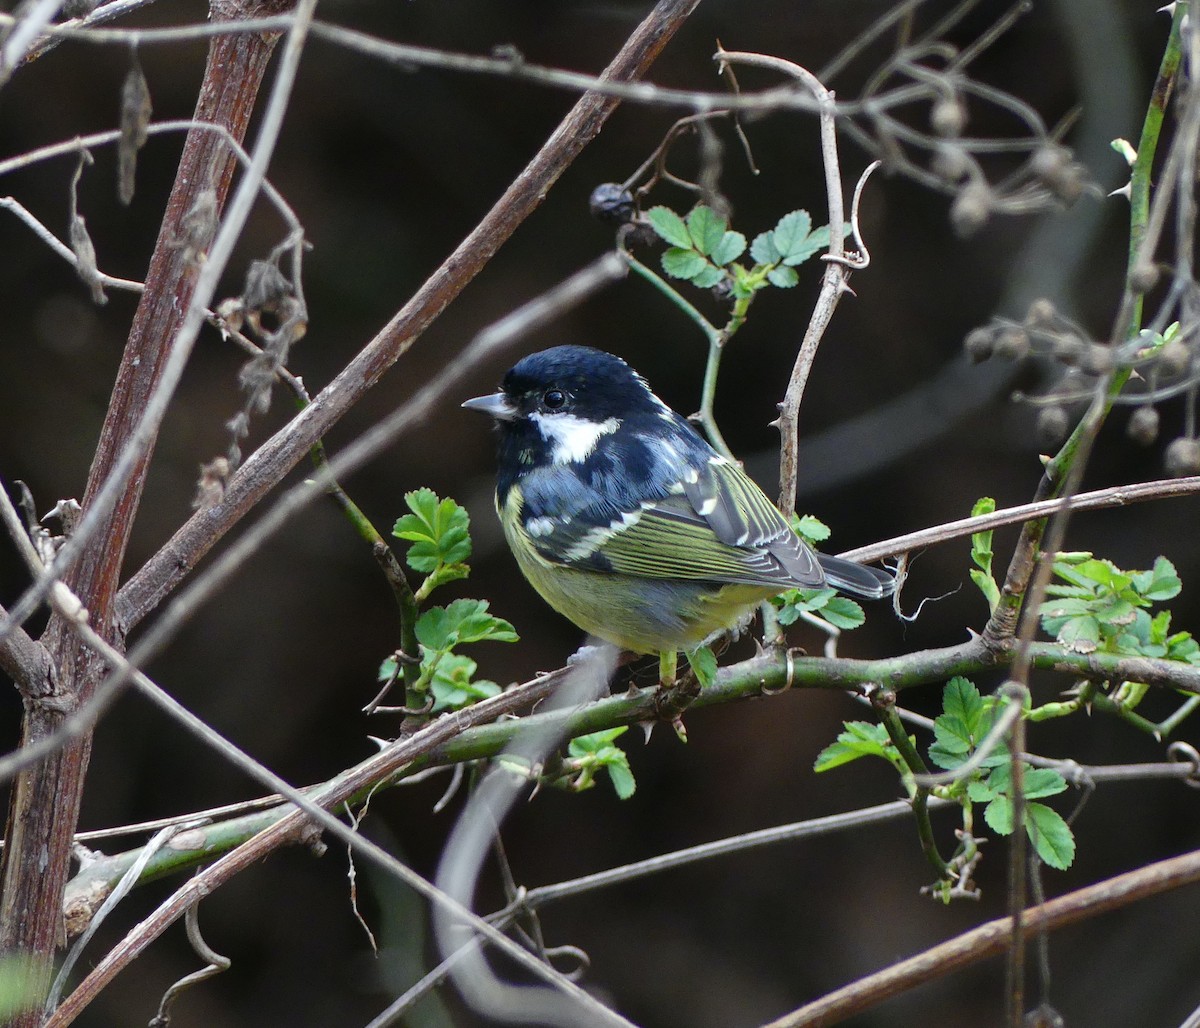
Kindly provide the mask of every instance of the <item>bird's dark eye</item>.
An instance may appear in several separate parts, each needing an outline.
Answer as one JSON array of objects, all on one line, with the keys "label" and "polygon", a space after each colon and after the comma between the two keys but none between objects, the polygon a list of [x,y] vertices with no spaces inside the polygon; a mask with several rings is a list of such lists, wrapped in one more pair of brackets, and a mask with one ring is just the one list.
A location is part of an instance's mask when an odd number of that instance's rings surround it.
[{"label": "bird's dark eye", "polygon": [[563,391],[559,389],[549,389],[543,395],[542,400],[545,407],[550,410],[558,410],[565,406],[567,402],[567,394]]}]

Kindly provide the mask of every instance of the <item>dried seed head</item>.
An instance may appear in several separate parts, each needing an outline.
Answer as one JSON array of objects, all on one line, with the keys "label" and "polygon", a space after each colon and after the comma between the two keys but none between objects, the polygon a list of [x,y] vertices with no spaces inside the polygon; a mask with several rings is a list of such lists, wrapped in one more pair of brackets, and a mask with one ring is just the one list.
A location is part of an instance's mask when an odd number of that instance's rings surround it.
[{"label": "dried seed head", "polygon": [[1018,360],[1028,355],[1030,348],[1030,340],[1028,335],[1023,329],[1016,327],[1007,327],[1002,329],[997,333],[994,345],[996,355],[1005,359]]},{"label": "dried seed head", "polygon": [[1138,263],[1130,273],[1129,282],[1130,288],[1136,293],[1143,294],[1150,291],[1157,284],[1160,274],[1158,267],[1152,263]]},{"label": "dried seed head", "polygon": [[952,138],[960,136],[966,124],[967,118],[966,108],[961,99],[957,95],[941,96],[932,106],[930,116],[930,122],[935,134],[944,138]]},{"label": "dried seed head", "polygon": [[1065,408],[1059,405],[1054,405],[1043,408],[1039,413],[1036,425],[1038,437],[1042,445],[1049,447],[1058,445],[1066,437],[1069,427],[1069,417]]},{"label": "dried seed head", "polygon": [[628,224],[636,214],[636,206],[629,190],[617,183],[603,183],[595,188],[589,196],[589,210],[592,215],[605,223],[614,224]]},{"label": "dried seed head", "polygon": [[1115,363],[1111,349],[1103,344],[1094,343],[1084,347],[1080,367],[1086,373],[1097,376],[1107,374],[1112,371]]},{"label": "dried seed head", "polygon": [[1026,325],[1033,327],[1044,327],[1053,324],[1057,317],[1057,311],[1052,301],[1046,298],[1039,298],[1031,303],[1025,321]]},{"label": "dried seed head", "polygon": [[961,145],[954,143],[940,143],[935,151],[931,163],[931,170],[938,176],[947,182],[954,183],[960,181],[967,175],[970,166],[968,157]]},{"label": "dried seed head", "polygon": [[1186,437],[1179,437],[1171,442],[1166,450],[1164,460],[1167,473],[1172,477],[1183,477],[1200,473],[1200,440]]},{"label": "dried seed head", "polygon": [[986,360],[992,355],[994,347],[994,332],[988,327],[977,327],[969,332],[963,341],[964,350],[971,362],[977,364]]},{"label": "dried seed head", "polygon": [[1191,364],[1191,355],[1186,345],[1178,339],[1172,339],[1163,346],[1158,357],[1159,364],[1163,371],[1172,376],[1182,375],[1187,372]]},{"label": "dried seed head", "polygon": [[1087,345],[1083,339],[1074,334],[1066,334],[1056,338],[1053,347],[1053,357],[1067,367],[1077,367],[1082,359]]},{"label": "dried seed head", "polygon": [[1127,433],[1130,438],[1142,445],[1151,445],[1157,437],[1159,429],[1159,414],[1155,407],[1147,405],[1136,409],[1131,416],[1127,428]]},{"label": "dried seed head", "polygon": [[990,215],[992,202],[990,191],[984,182],[974,181],[967,184],[958,194],[952,204],[950,214],[952,224],[956,232],[963,237],[971,235],[987,222]]},{"label": "dried seed head", "polygon": [[1057,144],[1049,144],[1040,148],[1033,156],[1030,167],[1032,172],[1059,200],[1069,205],[1075,202],[1083,192],[1086,184],[1085,172],[1082,165],[1072,160],[1071,153],[1067,148]]}]

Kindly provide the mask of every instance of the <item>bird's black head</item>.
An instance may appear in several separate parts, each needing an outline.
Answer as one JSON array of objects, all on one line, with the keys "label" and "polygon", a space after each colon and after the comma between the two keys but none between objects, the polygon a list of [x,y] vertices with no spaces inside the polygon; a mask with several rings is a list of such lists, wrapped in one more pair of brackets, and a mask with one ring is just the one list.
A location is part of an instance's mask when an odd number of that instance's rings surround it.
[{"label": "bird's black head", "polygon": [[506,373],[501,384],[501,390],[512,409],[514,418],[563,414],[588,422],[604,422],[612,417],[624,418],[634,414],[657,411],[661,406],[640,376],[621,359],[608,353],[586,346],[564,345],[538,352],[525,357]]}]

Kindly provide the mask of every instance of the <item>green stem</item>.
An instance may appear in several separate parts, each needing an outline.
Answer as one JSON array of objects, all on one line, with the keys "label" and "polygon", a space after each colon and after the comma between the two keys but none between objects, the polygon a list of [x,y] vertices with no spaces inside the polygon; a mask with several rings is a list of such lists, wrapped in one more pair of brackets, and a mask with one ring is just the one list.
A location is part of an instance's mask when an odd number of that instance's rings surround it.
[{"label": "green stem", "polygon": [[[878,689],[872,695],[872,703],[893,744],[911,773],[915,775],[928,775],[928,768],[913,744],[895,707],[895,693],[889,690]],[[921,786],[914,786],[911,800],[922,850],[938,877],[938,881],[950,881],[953,876],[952,870],[942,857],[937,846],[928,810],[929,788]]]},{"label": "green stem", "polygon": [[627,253],[622,254],[632,270],[651,284],[683,311],[700,329],[709,344],[699,412],[699,421],[711,445],[727,459],[734,460],[733,455],[717,425],[714,414],[714,404],[719,367],[724,346],[744,321],[748,301],[737,301],[733,316],[723,329],[718,329],[692,304],[662,277]]},{"label": "green stem", "polygon": [[[422,709],[425,699],[425,690],[419,689],[419,647],[415,630],[419,613],[418,604],[410,584],[392,548],[365,514],[337,482],[330,478],[329,494],[342,510],[358,535],[371,547],[372,554],[378,562],[393,593],[400,615],[401,652],[398,658],[405,687],[405,706],[414,711]],[[310,450],[310,459],[318,470],[327,469],[328,464],[322,440],[318,440]],[[307,404],[307,397],[297,396],[297,404],[302,410]]]}]

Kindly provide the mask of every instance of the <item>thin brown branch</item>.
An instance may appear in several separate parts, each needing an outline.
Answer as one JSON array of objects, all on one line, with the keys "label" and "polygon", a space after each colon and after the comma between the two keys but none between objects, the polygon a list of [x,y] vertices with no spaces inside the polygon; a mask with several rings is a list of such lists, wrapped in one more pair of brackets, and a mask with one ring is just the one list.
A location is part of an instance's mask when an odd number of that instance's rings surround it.
[{"label": "thin brown branch", "polygon": [[[155,425],[146,426],[143,415],[152,405],[163,370],[173,353],[173,337],[190,305],[197,277],[196,259],[176,241],[186,236],[182,224],[205,190],[216,195],[218,209],[230,186],[235,158],[210,131],[189,134],[122,363],[85,492],[84,509],[95,503],[94,537],[103,543],[82,548],[66,582],[89,610],[93,626],[103,635],[116,640],[114,609],[118,577],[153,446]],[[11,800],[0,901],[0,951],[18,949],[40,956],[52,955],[62,932],[61,900],[90,748],[90,737],[85,734],[19,778]],[[213,42],[195,116],[197,120],[225,125],[234,136],[242,139],[275,39],[256,35],[219,38]],[[55,735],[66,714],[89,696],[104,668],[57,616],[53,618],[43,641],[54,658],[55,691],[37,703],[28,703],[22,735],[23,746]],[[252,10],[280,11],[284,0],[265,0],[252,4]],[[16,1025],[36,1024],[36,1012],[17,1017]],[[237,16],[237,9],[219,4],[221,16]],[[94,502],[106,489],[114,499],[109,503]],[[128,474],[114,473],[123,465]]]},{"label": "thin brown branch", "polygon": [[[555,181],[598,132],[619,101],[590,92],[584,95],[486,216],[383,329],[293,421],[252,454],[230,482],[223,503],[194,515],[122,589],[117,601],[120,621],[127,630],[137,624],[169,594],[199,561],[309,450],[380,378],[487,263],[522,221],[538,207]],[[662,0],[632,35],[601,77],[626,81],[641,76],[700,0]]]},{"label": "thin brown branch", "polygon": [[796,359],[780,410],[778,422],[781,438],[779,506],[786,516],[794,513],[798,466],[798,427],[799,409],[809,373],[821,340],[842,294],[848,290],[849,269],[845,265],[842,229],[844,222],[844,203],[837,150],[836,126],[837,108],[834,97],[811,72],[791,62],[762,54],[726,51],[721,48],[714,57],[722,64],[739,64],[775,71],[798,80],[811,92],[818,104],[822,155],[825,173],[830,231],[830,242],[822,285]]},{"label": "thin brown branch", "polygon": [[[877,1006],[882,1002],[970,965],[1003,954],[1013,931],[1010,917],[996,919],[840,989],[764,1026],[764,1028],[805,1028],[836,1023]],[[1023,918],[1030,931],[1051,931],[1196,882],[1200,881],[1200,850],[1143,867],[1056,898],[1039,907],[1028,908]]]}]

